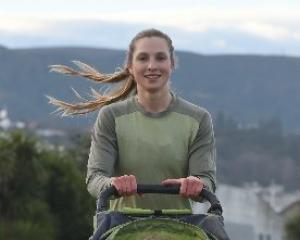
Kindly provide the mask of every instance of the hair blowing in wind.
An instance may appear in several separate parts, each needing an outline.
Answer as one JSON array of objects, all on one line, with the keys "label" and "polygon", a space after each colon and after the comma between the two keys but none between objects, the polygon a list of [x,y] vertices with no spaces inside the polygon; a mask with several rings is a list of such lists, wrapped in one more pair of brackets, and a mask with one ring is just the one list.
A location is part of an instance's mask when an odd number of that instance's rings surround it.
[{"label": "hair blowing in wind", "polygon": [[88,100],[82,97],[77,91],[73,90],[80,101],[76,103],[69,103],[55,98],[51,96],[47,96],[49,100],[49,103],[55,105],[57,108],[56,113],[59,113],[63,116],[77,115],[84,114],[97,110],[104,106],[123,99],[127,98],[130,94],[136,90],[136,83],[128,68],[132,62],[132,58],[136,41],[143,38],[158,37],[165,39],[168,45],[170,53],[172,65],[174,65],[174,48],[172,44],[172,41],[168,35],[156,29],[148,29],[138,33],[130,42],[125,62],[124,67],[117,71],[111,74],[105,74],[98,71],[96,69],[89,65],[80,61],[72,61],[78,67],[78,71],[72,68],[64,65],[50,65],[50,72],[55,72],[70,75],[83,77],[98,83],[109,84],[118,83],[117,87],[113,87],[103,93],[92,89],[92,99]]}]

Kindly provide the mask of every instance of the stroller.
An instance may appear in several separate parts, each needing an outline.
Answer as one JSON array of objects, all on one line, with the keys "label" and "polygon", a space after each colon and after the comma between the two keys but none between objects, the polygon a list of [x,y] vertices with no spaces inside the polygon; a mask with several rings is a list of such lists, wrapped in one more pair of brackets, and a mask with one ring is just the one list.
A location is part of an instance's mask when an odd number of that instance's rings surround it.
[{"label": "stroller", "polygon": [[[109,199],[112,195],[118,197],[118,193],[115,187],[111,186],[100,193],[97,203],[96,218],[96,230],[89,240],[229,240],[224,228],[222,213],[222,208],[220,203],[214,194],[204,188],[199,195],[207,200],[211,205],[207,214],[192,214],[190,210],[177,210],[169,209],[161,210],[139,209],[125,209],[120,212],[112,211],[108,211]],[[146,185],[138,184],[137,189],[137,193],[142,194],[152,193],[165,194],[179,194],[180,186]]]}]

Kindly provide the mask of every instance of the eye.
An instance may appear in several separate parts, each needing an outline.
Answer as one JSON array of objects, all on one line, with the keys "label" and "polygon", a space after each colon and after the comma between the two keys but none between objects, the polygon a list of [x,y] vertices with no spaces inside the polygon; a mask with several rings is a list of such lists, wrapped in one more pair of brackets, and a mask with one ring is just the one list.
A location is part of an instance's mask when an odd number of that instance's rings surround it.
[{"label": "eye", "polygon": [[156,59],[159,61],[163,61],[167,59],[167,56],[164,54],[160,54],[156,56]]},{"label": "eye", "polygon": [[148,57],[146,55],[142,54],[143,55],[138,55],[136,59],[139,61],[146,61]]},{"label": "eye", "polygon": [[163,56],[158,56],[160,57],[156,57],[158,58],[156,59],[161,61],[166,59],[167,58]]}]

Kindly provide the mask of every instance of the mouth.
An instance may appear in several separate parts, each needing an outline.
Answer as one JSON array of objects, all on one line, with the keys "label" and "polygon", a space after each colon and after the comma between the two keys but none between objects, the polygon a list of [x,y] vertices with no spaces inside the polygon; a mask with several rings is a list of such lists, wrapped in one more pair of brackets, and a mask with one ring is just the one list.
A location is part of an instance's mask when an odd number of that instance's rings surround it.
[{"label": "mouth", "polygon": [[157,79],[162,76],[159,74],[148,74],[143,76],[146,78],[151,79]]}]

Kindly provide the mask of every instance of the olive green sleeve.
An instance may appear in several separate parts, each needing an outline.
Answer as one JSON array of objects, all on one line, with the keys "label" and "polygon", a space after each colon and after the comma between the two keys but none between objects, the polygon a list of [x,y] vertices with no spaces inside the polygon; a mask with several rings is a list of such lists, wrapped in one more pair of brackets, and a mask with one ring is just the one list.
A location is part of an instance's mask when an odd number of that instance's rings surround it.
[{"label": "olive green sleeve", "polygon": [[201,177],[204,182],[205,187],[210,191],[214,192],[216,188],[216,153],[214,136],[213,129],[212,121],[209,113],[206,111],[199,121],[199,128],[197,133],[189,149],[189,174],[195,176]]},{"label": "olive green sleeve", "polygon": [[112,114],[108,107],[103,107],[100,111],[98,117],[94,126],[91,138],[91,144],[88,162],[87,169],[87,179],[86,177],[87,188],[91,195],[97,198],[101,190],[109,186],[111,182],[110,178],[112,175],[114,170],[114,166],[117,158],[117,144],[114,119]]}]

